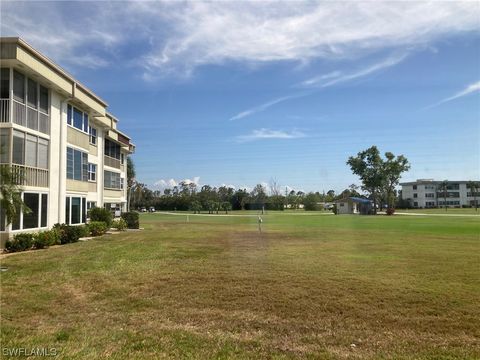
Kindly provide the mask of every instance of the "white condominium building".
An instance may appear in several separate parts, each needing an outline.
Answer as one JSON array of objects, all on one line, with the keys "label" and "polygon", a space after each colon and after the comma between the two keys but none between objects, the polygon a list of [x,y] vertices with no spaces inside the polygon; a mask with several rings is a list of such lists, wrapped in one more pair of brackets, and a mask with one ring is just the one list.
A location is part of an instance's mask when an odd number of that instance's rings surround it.
[{"label": "white condominium building", "polygon": [[118,120],[106,110],[108,104],[57,65],[19,38],[0,38],[1,75],[0,108],[0,163],[10,167],[22,190],[21,196],[31,212],[19,215],[12,224],[6,225],[5,212],[0,208],[0,239],[2,248],[8,237],[17,232],[26,231],[36,231],[52,227],[56,223],[79,224],[85,223],[88,209],[94,207],[105,207],[117,214],[125,210],[127,197],[126,188],[127,155],[135,151],[129,137],[118,130]]},{"label": "white condominium building", "polygon": [[401,194],[402,199],[408,201],[412,207],[417,208],[452,207],[475,206],[475,196],[478,203],[480,200],[480,189],[474,190],[479,193],[474,194],[473,190],[468,187],[469,181],[448,181],[445,190],[442,185],[443,181],[436,181],[432,179],[418,179],[417,181],[401,183],[402,187]]}]

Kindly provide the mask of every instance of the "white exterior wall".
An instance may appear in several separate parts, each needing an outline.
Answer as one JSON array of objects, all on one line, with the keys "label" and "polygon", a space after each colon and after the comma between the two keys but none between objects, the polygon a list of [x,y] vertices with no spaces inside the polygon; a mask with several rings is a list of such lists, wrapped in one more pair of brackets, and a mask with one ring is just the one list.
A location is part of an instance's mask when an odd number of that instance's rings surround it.
[{"label": "white exterior wall", "polygon": [[[402,188],[402,199],[410,201],[411,206],[420,208],[431,207],[444,206],[443,204],[444,200],[442,196],[437,196],[438,193],[443,191],[437,189],[438,185],[442,182],[438,181],[427,182],[417,181],[419,182],[401,184]],[[472,191],[467,187],[467,181],[450,181],[449,184],[459,184],[459,190],[447,190],[447,192],[459,192],[459,197],[447,197],[447,202],[459,202],[455,205],[446,205],[451,207],[460,206],[470,206],[475,197],[471,196],[467,196],[467,194]],[[427,197],[426,194],[433,194],[435,195],[433,197]],[[434,189],[430,189],[433,185]],[[480,200],[478,196],[476,200]],[[413,188],[416,184],[416,189]],[[415,199],[415,193],[417,197]],[[430,202],[430,204],[426,203]]]}]

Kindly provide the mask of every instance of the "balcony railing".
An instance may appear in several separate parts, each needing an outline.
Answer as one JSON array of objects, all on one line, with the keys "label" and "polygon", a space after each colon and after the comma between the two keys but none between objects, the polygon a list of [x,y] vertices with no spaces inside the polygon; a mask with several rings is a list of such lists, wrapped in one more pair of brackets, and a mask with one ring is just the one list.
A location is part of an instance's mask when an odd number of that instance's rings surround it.
[{"label": "balcony railing", "polygon": [[[49,135],[50,123],[50,119],[49,115],[16,100],[0,99],[0,123],[12,122]],[[12,114],[10,114],[10,102],[12,102]]]},{"label": "balcony railing", "polygon": [[112,167],[118,169],[120,169],[120,164],[121,166],[120,160],[110,157],[105,155],[104,158],[104,165],[107,166]]},{"label": "balcony railing", "polygon": [[15,182],[19,185],[41,187],[48,187],[49,181],[49,170],[45,169],[37,168],[23,165],[13,164],[12,167],[12,176]]}]

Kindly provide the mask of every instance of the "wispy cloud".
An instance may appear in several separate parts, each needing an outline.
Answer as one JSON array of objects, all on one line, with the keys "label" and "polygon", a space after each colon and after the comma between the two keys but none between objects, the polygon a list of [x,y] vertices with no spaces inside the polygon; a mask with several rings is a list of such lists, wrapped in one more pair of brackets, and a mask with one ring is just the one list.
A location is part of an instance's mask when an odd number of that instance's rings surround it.
[{"label": "wispy cloud", "polygon": [[471,94],[480,91],[480,81],[477,82],[469,85],[463,90],[457,93],[438,102],[424,108],[425,109],[429,109],[451,101]]},{"label": "wispy cloud", "polygon": [[200,178],[201,177],[197,176],[191,179],[185,178],[187,179],[180,180],[176,180],[172,178],[167,180],[163,179],[157,180],[159,181],[154,182],[154,186],[161,189],[172,188],[182,183],[189,184],[194,184],[198,186],[200,183]]},{"label": "wispy cloud", "polygon": [[[102,2],[2,2],[1,29],[2,36],[21,36],[57,61],[75,66],[102,66],[113,63],[124,64],[132,62],[140,66],[150,79],[169,74],[188,76],[202,65],[221,65],[231,62],[253,65],[284,61],[306,64],[319,59],[333,60],[358,58],[383,51],[429,45],[442,38],[478,30],[479,5],[475,1],[381,2],[373,1],[351,2],[283,2],[268,1],[182,2],[160,1],[150,2],[142,1]],[[114,61],[115,56],[125,56],[129,61]],[[128,51],[130,46],[135,46],[135,52]]]},{"label": "wispy cloud", "polygon": [[306,137],[306,134],[300,131],[295,129],[291,131],[278,130],[274,130],[265,128],[253,130],[250,134],[237,136],[236,140],[239,142],[248,142],[260,140],[275,139],[293,139],[302,138]]},{"label": "wispy cloud", "polygon": [[233,116],[229,119],[230,121],[237,120],[247,117],[260,112],[264,111],[269,108],[280,103],[293,99],[303,97],[311,93],[308,92],[301,93],[280,97],[249,109],[241,112]]},{"label": "wispy cloud", "polygon": [[340,71],[336,71],[308,79],[298,84],[303,87],[318,87],[322,88],[331,86],[336,84],[350,81],[361,78],[387,68],[391,67],[400,63],[407,57],[406,53],[402,54],[397,54],[389,57],[379,62],[370,65],[361,69],[357,69],[355,72],[344,73]]}]

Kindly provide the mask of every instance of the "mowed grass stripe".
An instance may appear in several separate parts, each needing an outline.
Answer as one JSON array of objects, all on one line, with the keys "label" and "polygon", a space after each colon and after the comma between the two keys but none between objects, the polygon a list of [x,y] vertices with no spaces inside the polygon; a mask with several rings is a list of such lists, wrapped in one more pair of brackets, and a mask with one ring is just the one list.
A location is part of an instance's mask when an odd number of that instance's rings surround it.
[{"label": "mowed grass stripe", "polygon": [[59,358],[80,359],[115,358],[155,359],[160,358],[332,358],[472,358],[479,357],[480,320],[479,245],[480,222],[476,219],[420,217],[294,216],[271,213],[263,217],[263,232],[259,234],[256,218],[238,217],[190,217],[188,223],[179,216],[152,214],[142,215],[143,231],[125,233],[43,251],[26,253],[5,258],[1,263],[10,270],[1,274],[2,286],[2,346],[52,346],[61,349]]}]

